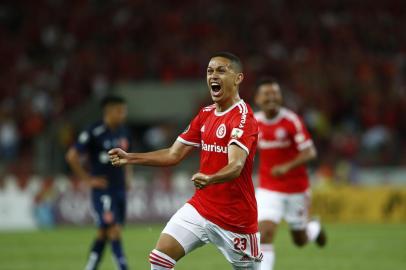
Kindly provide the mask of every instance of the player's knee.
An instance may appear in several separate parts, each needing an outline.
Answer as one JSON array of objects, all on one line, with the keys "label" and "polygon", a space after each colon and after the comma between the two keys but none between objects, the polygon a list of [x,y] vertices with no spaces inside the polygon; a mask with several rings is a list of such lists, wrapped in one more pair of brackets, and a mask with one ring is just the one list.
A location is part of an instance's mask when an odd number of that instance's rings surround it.
[{"label": "player's knee", "polygon": [[107,232],[109,240],[116,240],[121,238],[121,231],[117,226],[113,226],[108,229],[108,234]]},{"label": "player's knee", "polygon": [[97,239],[100,240],[107,240],[108,238],[108,234],[106,229],[99,229],[97,233]]},{"label": "player's knee", "polygon": [[274,234],[276,230],[277,226],[274,222],[267,220],[263,221],[260,221],[258,225],[259,230],[261,237],[261,243],[268,243],[268,244],[273,242]]},{"label": "player's knee", "polygon": [[273,239],[274,232],[273,228],[262,228],[260,231],[261,239],[261,243],[272,243]]}]

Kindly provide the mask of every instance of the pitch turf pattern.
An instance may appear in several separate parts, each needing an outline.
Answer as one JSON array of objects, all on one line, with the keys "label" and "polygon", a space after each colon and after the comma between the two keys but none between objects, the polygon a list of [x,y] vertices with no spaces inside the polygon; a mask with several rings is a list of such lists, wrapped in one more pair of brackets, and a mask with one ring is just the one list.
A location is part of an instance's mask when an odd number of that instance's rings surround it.
[{"label": "pitch turf pattern", "polygon": [[[406,224],[378,225],[352,225],[336,224],[326,226],[329,236],[328,246],[323,251],[313,245],[300,249],[292,246],[286,226],[282,226],[277,236],[276,243],[277,260],[275,270],[292,270],[296,269],[307,270],[353,270],[369,270],[406,269]],[[0,232],[0,270],[72,270],[83,269],[88,248],[94,232],[92,228],[60,228],[55,230],[32,232]],[[125,247],[131,269],[150,269],[147,260],[148,253],[154,245],[163,226],[156,225],[152,226],[143,225],[126,228],[124,239]],[[189,270],[232,269],[214,246],[208,245],[197,250],[179,262],[176,267],[177,270]],[[100,270],[115,270],[109,248],[106,253]]]}]

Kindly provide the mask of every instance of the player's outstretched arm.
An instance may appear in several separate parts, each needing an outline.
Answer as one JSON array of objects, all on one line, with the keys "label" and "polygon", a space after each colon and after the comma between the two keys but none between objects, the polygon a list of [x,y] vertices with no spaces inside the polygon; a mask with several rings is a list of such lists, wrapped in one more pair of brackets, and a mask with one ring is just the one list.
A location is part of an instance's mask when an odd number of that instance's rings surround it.
[{"label": "player's outstretched arm", "polygon": [[277,166],[275,166],[271,169],[271,173],[275,176],[280,176],[295,168],[299,166],[307,163],[313,160],[317,157],[317,151],[313,144],[312,145],[308,147],[299,152],[299,153],[295,158],[288,162]]},{"label": "player's outstretched arm", "polygon": [[129,164],[133,164],[151,166],[169,166],[176,165],[186,157],[194,148],[193,146],[186,145],[176,140],[172,146],[168,148],[150,152],[144,153],[128,153],[123,150],[119,148],[115,148],[109,151],[110,160],[113,165],[118,166]]},{"label": "player's outstretched arm", "polygon": [[208,185],[217,183],[221,183],[229,181],[234,179],[240,176],[242,170],[245,164],[246,159],[248,155],[247,152],[240,147],[234,144],[230,144],[228,148],[228,164],[216,173],[212,175],[206,175],[201,173],[197,173],[193,175],[192,180],[197,188],[202,188]]}]

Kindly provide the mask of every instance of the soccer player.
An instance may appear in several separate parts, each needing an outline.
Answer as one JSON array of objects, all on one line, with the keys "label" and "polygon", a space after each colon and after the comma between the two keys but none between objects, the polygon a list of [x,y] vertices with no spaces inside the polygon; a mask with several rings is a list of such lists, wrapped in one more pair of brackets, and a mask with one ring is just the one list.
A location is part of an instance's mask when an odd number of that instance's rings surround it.
[{"label": "soccer player", "polygon": [[[73,172],[81,179],[85,181],[91,188],[91,200],[98,228],[97,236],[92,245],[91,251],[85,269],[90,270],[97,269],[103,253],[106,243],[110,242],[113,253],[119,270],[124,270],[128,269],[126,259],[123,251],[121,237],[121,230],[125,219],[126,203],[126,179],[130,174],[130,167],[123,169],[112,165],[109,160],[108,151],[113,147],[119,147],[123,149],[129,149],[130,138],[126,129],[123,125],[127,115],[127,109],[125,100],[120,97],[114,96],[107,96],[102,100],[101,104],[103,111],[103,119],[90,126],[90,127],[79,134],[78,141],[67,151],[66,158]],[[87,155],[90,167],[89,173],[81,163],[81,157],[86,154]]]},{"label": "soccer player", "polygon": [[257,230],[257,208],[254,189],[251,176],[258,135],[258,127],[252,111],[248,105],[239,97],[238,89],[243,80],[242,65],[240,59],[235,55],[226,52],[213,55],[207,67],[207,83],[214,104],[202,108],[186,129],[169,148],[147,153],[128,153],[121,149],[113,149],[109,153],[113,165],[136,164],[154,166],[167,166],[174,165],[180,162],[195,148],[200,147],[200,171],[191,177],[196,189],[194,196],[170,219],[159,238],[155,248],[150,254],[149,258],[152,270],[165,270],[174,268],[177,261],[195,249],[207,243],[214,243],[235,269],[259,269],[261,258],[259,247],[259,234]]},{"label": "soccer player", "polygon": [[324,246],[326,242],[326,236],[319,222],[315,220],[308,222],[308,212],[310,204],[309,181],[305,165],[310,161],[316,158],[316,150],[309,134],[300,117],[292,111],[282,106],[282,96],[279,84],[273,78],[267,78],[262,80],[257,84],[256,103],[262,111],[255,113],[259,128],[258,146],[259,150],[259,186],[256,192],[258,207],[259,230],[261,234],[261,249],[263,253],[263,261],[261,265],[261,270],[272,270],[275,258],[272,242],[279,223],[283,217],[289,225],[294,243],[298,246],[302,246],[310,241],[314,241],[320,246]]}]

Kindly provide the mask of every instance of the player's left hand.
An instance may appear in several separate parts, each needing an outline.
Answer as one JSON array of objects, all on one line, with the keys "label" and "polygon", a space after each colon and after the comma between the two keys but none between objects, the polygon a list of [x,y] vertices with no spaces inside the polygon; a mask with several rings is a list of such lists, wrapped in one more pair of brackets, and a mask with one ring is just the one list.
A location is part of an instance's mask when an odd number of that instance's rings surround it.
[{"label": "player's left hand", "polygon": [[106,224],[112,224],[114,219],[113,214],[111,211],[107,211],[103,213],[103,219]]},{"label": "player's left hand", "polygon": [[196,188],[198,189],[202,189],[210,184],[211,184],[211,177],[208,175],[201,173],[197,173],[193,175],[191,180],[193,181]]},{"label": "player's left hand", "polygon": [[274,166],[271,170],[271,174],[275,177],[277,177],[281,176],[285,174],[290,170],[289,166],[285,165],[276,165],[278,166]]}]

